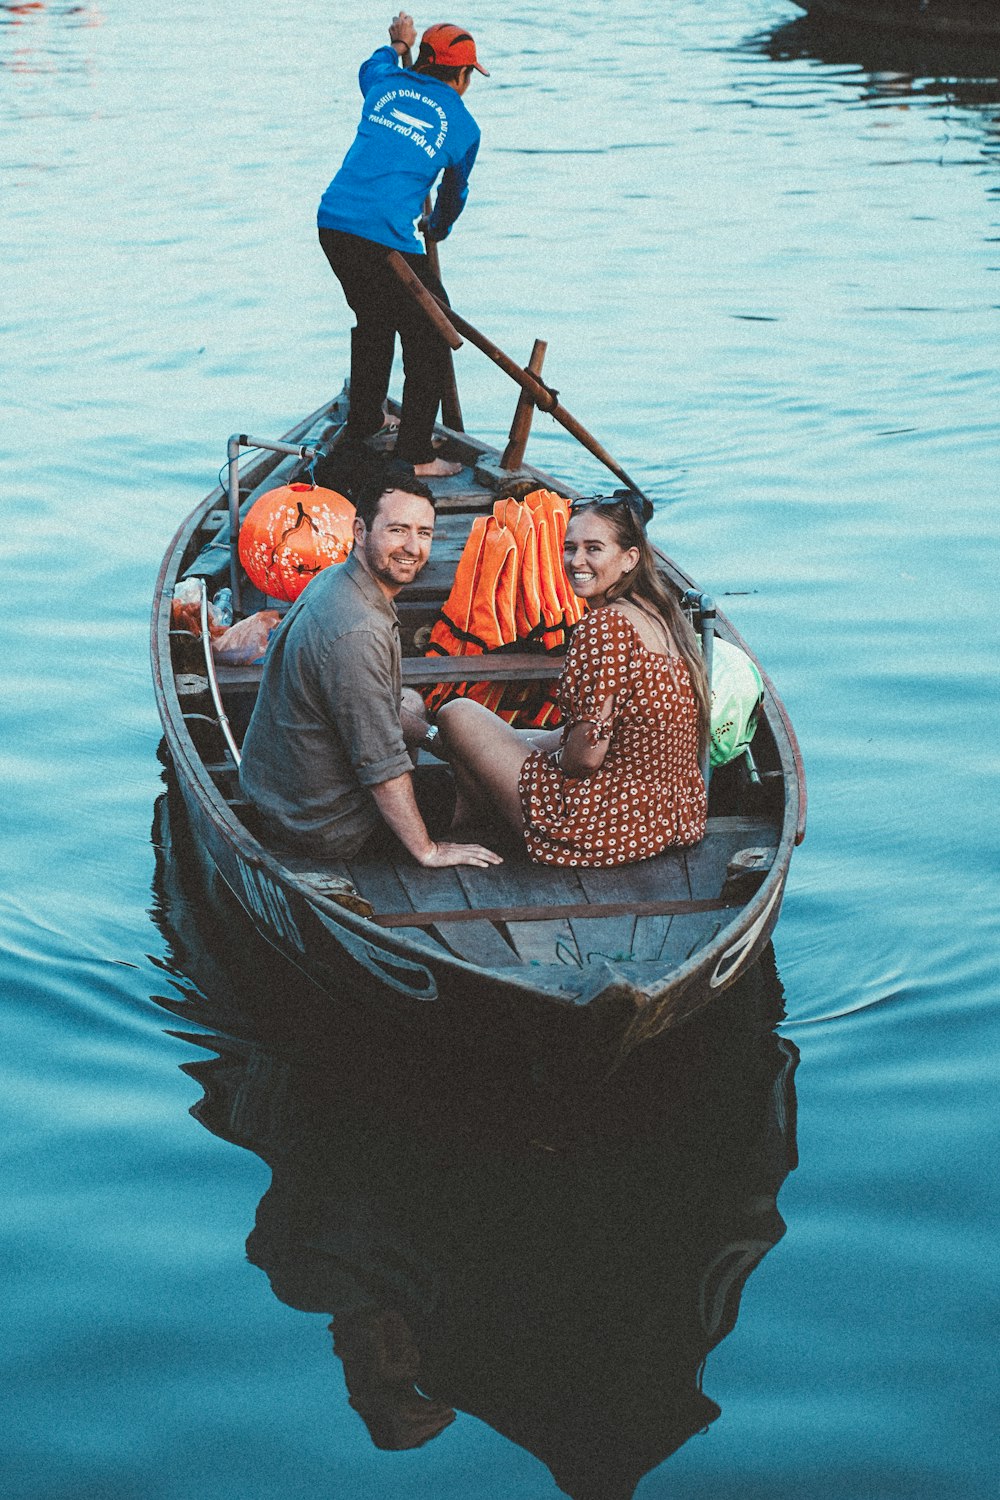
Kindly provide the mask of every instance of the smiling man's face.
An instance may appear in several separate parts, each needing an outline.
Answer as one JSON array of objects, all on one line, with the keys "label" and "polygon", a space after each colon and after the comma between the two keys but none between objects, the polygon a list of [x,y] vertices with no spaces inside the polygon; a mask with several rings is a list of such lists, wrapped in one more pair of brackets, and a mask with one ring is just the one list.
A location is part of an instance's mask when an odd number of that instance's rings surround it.
[{"label": "smiling man's face", "polygon": [[396,489],[383,494],[370,529],[365,529],[363,522],[355,521],[356,542],[361,547],[367,568],[390,597],[415,579],[428,561],[434,532],[435,514],[432,504],[424,498]]}]

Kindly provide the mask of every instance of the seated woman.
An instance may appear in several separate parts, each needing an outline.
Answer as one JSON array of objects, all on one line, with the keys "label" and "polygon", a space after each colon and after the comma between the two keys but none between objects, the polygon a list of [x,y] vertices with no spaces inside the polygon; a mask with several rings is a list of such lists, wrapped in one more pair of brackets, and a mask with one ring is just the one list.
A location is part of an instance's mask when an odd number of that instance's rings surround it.
[{"label": "seated woman", "polygon": [[694,630],[660,578],[640,515],[627,498],[580,501],[573,508],[565,539],[565,568],[573,589],[590,607],[573,634],[559,688],[564,727],[554,731],[515,730],[473,700],[455,699],[438,714],[441,736],[458,783],[457,823],[473,819],[478,806],[495,811],[522,834],[531,860],[562,866],[608,867],[648,859],[671,845],[693,845],[704,836],[707,794],[698,763],[709,731],[709,688]]}]

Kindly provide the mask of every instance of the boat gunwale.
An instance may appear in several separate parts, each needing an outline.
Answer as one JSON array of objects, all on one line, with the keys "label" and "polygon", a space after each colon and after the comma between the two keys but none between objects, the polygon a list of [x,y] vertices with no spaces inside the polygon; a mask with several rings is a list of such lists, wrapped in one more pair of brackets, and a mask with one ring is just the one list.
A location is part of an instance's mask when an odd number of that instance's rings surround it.
[{"label": "boat gunwale", "polygon": [[909,10],[898,4],[889,9],[885,6],[860,4],[857,0],[791,0],[813,21],[830,25],[859,27],[868,35],[898,34],[910,39],[967,46],[985,42],[1000,43],[1000,20],[973,13],[967,7],[962,16],[946,15],[912,6]]}]

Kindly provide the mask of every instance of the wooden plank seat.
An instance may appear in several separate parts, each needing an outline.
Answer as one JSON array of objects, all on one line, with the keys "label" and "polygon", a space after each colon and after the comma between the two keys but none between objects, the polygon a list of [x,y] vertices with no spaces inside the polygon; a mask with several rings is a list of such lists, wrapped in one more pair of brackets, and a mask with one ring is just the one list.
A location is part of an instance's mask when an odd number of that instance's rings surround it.
[{"label": "wooden plank seat", "polygon": [[406,927],[430,927],[442,921],[452,923],[479,920],[494,922],[518,923],[558,918],[564,920],[576,918],[588,920],[631,916],[674,915],[724,910],[733,904],[721,898],[681,901],[658,901],[623,903],[600,902],[596,903],[536,905],[488,908],[457,908],[442,910],[378,913],[374,919],[378,925]]},{"label": "wooden plank seat", "polygon": [[[455,657],[409,657],[402,660],[402,680],[404,685],[418,685],[439,682],[490,681],[545,681],[558,679],[563,663],[562,654],[545,655],[540,653],[499,651],[477,656]],[[219,686],[225,691],[247,691],[259,687],[262,671],[261,665],[229,666],[219,664],[216,669]],[[207,692],[207,678],[203,690]]]},{"label": "wooden plank seat", "polygon": [[451,657],[442,656],[405,658],[402,663],[402,677],[404,685],[429,684],[440,682],[491,681],[546,681],[559,679],[565,657],[560,653],[550,654],[501,650],[478,655]]}]

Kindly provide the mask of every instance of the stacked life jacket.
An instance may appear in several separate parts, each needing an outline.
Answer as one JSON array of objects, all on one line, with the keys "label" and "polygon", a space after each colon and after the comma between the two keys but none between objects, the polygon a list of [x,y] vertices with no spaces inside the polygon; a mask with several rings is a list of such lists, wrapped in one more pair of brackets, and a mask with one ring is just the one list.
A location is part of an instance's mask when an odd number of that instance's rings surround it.
[{"label": "stacked life jacket", "polygon": [[[564,497],[540,488],[519,501],[511,498],[495,501],[492,514],[476,517],[460,559],[450,593],[431,632],[427,655],[474,656],[502,649],[560,651],[566,648],[570,632],[584,614],[584,603],[572,591],[561,562],[570,506]],[[508,722],[524,728],[558,724],[557,682],[471,682],[438,684],[424,692],[428,710],[434,712],[456,695],[475,699]]]}]

